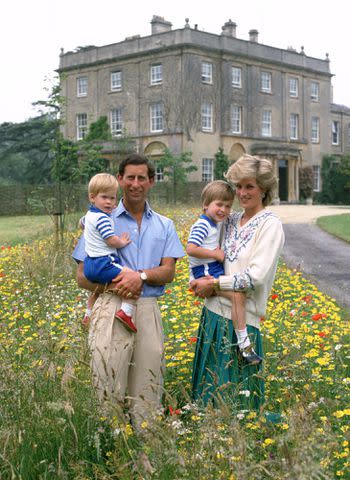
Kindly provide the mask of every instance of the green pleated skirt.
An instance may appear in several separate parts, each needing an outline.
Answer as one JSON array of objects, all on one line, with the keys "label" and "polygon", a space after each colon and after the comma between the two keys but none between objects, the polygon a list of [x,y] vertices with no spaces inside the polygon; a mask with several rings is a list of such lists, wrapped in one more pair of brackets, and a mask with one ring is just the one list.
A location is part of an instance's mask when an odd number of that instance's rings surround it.
[{"label": "green pleated skirt", "polygon": [[[249,409],[259,410],[264,401],[264,384],[261,365],[250,366],[242,363],[238,356],[237,347],[237,339],[231,319],[227,319],[210,311],[204,306],[201,316],[195,355],[192,382],[193,388],[192,392],[194,400],[206,406],[210,401],[214,406],[224,403],[234,411]],[[248,325],[247,329],[252,343],[257,354],[263,358],[262,339],[259,329]]]}]

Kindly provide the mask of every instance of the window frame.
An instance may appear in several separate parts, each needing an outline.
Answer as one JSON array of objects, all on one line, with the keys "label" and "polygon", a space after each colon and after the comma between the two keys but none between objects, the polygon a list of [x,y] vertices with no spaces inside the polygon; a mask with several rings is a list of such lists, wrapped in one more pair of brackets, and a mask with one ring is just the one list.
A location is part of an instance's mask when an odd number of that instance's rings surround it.
[{"label": "window frame", "polygon": [[213,132],[213,105],[212,103],[204,102],[203,104],[202,102],[201,113],[201,121],[202,131],[205,132]]},{"label": "window frame", "polygon": [[[241,67],[231,66],[231,83],[233,88],[242,88],[242,69]],[[234,73],[234,71],[239,72],[239,74],[237,77]],[[236,78],[239,77],[237,81],[234,81],[235,77]]]},{"label": "window frame", "polygon": [[[242,114],[243,110],[242,106],[234,104],[231,107],[231,132],[234,134],[241,134],[242,132]],[[235,118],[235,112],[238,113],[238,117]],[[237,129],[234,128],[235,124],[237,125]]]},{"label": "window frame", "polygon": [[[110,112],[110,129],[112,137],[120,136],[122,134],[123,128],[123,109],[121,108],[113,108]],[[114,126],[119,124],[121,128],[113,128]],[[119,116],[119,119],[112,118],[116,115],[116,116]]]},{"label": "window frame", "polygon": [[150,132],[153,133],[159,133],[164,131],[164,120],[163,103],[161,102],[153,102],[155,103],[150,104]]},{"label": "window frame", "polygon": [[162,63],[155,63],[157,64],[152,64],[150,70],[150,85],[158,85],[162,84],[163,80],[163,72]]},{"label": "window frame", "polygon": [[290,140],[298,140],[299,138],[299,115],[295,113],[291,113],[290,116],[290,137],[289,135]]},{"label": "window frame", "polygon": [[[337,146],[341,145],[340,144],[340,122],[336,120],[332,120],[332,145]],[[336,141],[335,139],[336,137]],[[337,128],[334,128],[335,127]]]},{"label": "window frame", "polygon": [[313,172],[313,191],[316,192],[320,192],[320,186],[321,174],[321,170],[320,165],[314,165],[312,166]]},{"label": "window frame", "polygon": [[203,157],[205,158],[202,158],[202,182],[204,182],[208,183],[214,180],[214,158],[207,157]]},{"label": "window frame", "polygon": [[84,76],[80,76],[76,78],[76,93],[78,98],[85,97],[88,95],[88,78],[85,74]]},{"label": "window frame", "polygon": [[[76,135],[77,141],[83,140],[88,132],[88,128],[87,113],[78,113],[80,114],[76,114]],[[80,120],[84,120],[83,122]]]},{"label": "window frame", "polygon": [[[272,112],[271,110],[263,109],[262,112],[262,118],[261,131],[261,135],[264,137],[271,137],[272,135]],[[269,117],[268,121],[265,117],[264,119],[266,113],[267,116],[267,113]],[[267,129],[265,132],[264,129]]]},{"label": "window frame", "polygon": [[157,183],[161,182],[160,183],[165,181],[164,174],[164,169],[160,167],[159,163],[160,162],[156,160],[154,161],[155,171],[155,182]]},{"label": "window frame", "polygon": [[267,71],[261,71],[260,80],[260,91],[264,93],[271,93],[272,91],[272,73]]},{"label": "window frame", "polygon": [[[113,92],[122,90],[122,71],[120,70],[115,70],[117,71],[110,72],[110,90]],[[114,82],[113,80],[113,76],[119,74],[119,82]]]},{"label": "window frame", "polygon": [[319,117],[313,116],[311,118],[311,143],[316,144],[320,143],[320,121]]},{"label": "window frame", "polygon": [[[213,84],[213,64],[210,62],[206,61],[202,61],[201,64],[201,79],[202,83],[209,84]],[[205,66],[207,66],[208,67],[207,72]]]},{"label": "window frame", "polygon": [[[310,97],[311,101],[315,102],[319,102],[320,96],[320,86],[319,82],[313,81],[311,81],[311,87]],[[316,90],[316,91],[313,90],[317,89]]]},{"label": "window frame", "polygon": [[[296,77],[289,77],[289,96],[292,98],[298,98],[299,94],[299,79]],[[295,89],[292,88],[292,84],[295,83]]]}]

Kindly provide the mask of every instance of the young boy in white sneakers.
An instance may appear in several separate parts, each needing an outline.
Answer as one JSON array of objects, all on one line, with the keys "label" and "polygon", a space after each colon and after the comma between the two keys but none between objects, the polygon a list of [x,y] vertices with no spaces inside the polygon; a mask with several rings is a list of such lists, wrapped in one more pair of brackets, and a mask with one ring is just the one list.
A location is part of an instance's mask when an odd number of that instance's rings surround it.
[{"label": "young boy in white sneakers", "polygon": [[[202,192],[201,197],[202,207],[203,213],[191,228],[186,249],[187,254],[189,255],[190,269],[190,279],[196,279],[208,275],[217,278],[221,275],[225,275],[223,262],[225,258],[225,253],[220,247],[220,235],[222,224],[228,217],[231,211],[235,193],[230,184],[221,180],[216,180],[206,185]],[[239,292],[227,292],[219,291],[217,294],[231,300],[231,317],[237,338],[239,350],[242,358],[247,364],[254,365],[261,363],[262,358],[256,354],[250,342],[245,319],[245,293]]]},{"label": "young boy in white sneakers", "polygon": [[[93,282],[104,284],[109,284],[118,276],[121,271],[130,271],[130,269],[121,265],[117,250],[124,247],[130,243],[129,234],[124,232],[119,236],[115,235],[114,230],[114,225],[111,214],[116,205],[117,199],[118,183],[116,179],[113,175],[106,173],[99,173],[91,178],[88,187],[88,194],[91,205],[84,219],[84,226],[85,248],[87,256],[84,262],[84,273],[87,279]],[[132,319],[135,308],[134,302],[123,301],[120,309],[115,313],[116,318],[122,322],[128,330],[136,333],[137,329]],[[87,311],[83,321],[84,326],[88,324],[92,308],[98,296],[98,293],[91,293],[88,299],[87,306]]]}]

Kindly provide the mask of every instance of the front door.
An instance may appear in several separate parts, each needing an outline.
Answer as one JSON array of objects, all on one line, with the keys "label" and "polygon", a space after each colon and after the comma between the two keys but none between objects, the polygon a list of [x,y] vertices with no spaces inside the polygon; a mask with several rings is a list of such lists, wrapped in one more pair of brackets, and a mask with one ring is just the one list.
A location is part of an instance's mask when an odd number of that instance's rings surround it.
[{"label": "front door", "polygon": [[286,160],[280,160],[278,161],[279,173],[279,197],[280,201],[288,201],[288,161]]}]

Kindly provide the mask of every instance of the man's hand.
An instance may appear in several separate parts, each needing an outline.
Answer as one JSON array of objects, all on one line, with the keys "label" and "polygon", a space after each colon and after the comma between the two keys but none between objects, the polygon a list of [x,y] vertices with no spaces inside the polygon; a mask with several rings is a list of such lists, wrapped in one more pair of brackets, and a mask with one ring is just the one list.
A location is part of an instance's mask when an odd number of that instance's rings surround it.
[{"label": "man's hand", "polygon": [[127,270],[123,268],[119,275],[115,278],[109,286],[109,290],[113,291],[120,296],[126,299],[135,299],[139,298],[142,289],[143,283],[140,277],[140,273],[131,270]]},{"label": "man's hand", "polygon": [[203,298],[210,297],[214,292],[213,281],[213,277],[211,276],[207,276],[194,280],[191,281],[190,284],[191,289],[194,291],[195,295],[200,296],[198,297]]}]

